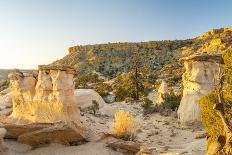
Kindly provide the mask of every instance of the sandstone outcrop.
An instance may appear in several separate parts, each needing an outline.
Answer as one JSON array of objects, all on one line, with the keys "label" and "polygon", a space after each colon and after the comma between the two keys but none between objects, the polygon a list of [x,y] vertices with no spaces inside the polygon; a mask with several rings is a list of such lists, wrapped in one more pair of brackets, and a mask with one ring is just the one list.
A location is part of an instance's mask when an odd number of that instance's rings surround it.
[{"label": "sandstone outcrop", "polygon": [[10,93],[11,89],[10,91],[10,88],[6,88],[8,89],[5,89],[0,92],[0,96],[6,95],[6,94]]},{"label": "sandstone outcrop", "polygon": [[5,119],[3,123],[8,132],[8,137],[16,138],[20,141],[35,146],[46,143],[57,142],[64,144],[68,142],[80,141],[84,140],[84,129],[80,121],[80,115],[77,101],[74,95],[75,85],[73,79],[75,72],[73,68],[67,66],[53,65],[47,66],[43,65],[39,67],[38,77],[35,73],[23,73],[17,70],[9,75],[11,92],[13,107],[13,111],[9,118]]},{"label": "sandstone outcrop", "polygon": [[31,74],[24,74],[18,71],[17,71],[10,75],[10,82],[11,92],[13,103],[13,110],[12,117],[20,119],[25,119],[33,122],[40,123],[54,123],[62,121],[66,122],[75,121],[79,121],[78,108],[76,99],[74,95],[74,85],[73,78],[75,70],[62,66],[39,66],[38,80]]},{"label": "sandstone outcrop", "polygon": [[8,153],[7,154],[8,149],[5,145],[4,143],[4,139],[2,138],[4,138],[6,133],[6,129],[2,128],[0,128],[0,154],[3,155],[7,155]]},{"label": "sandstone outcrop", "polygon": [[163,99],[163,95],[167,93],[168,93],[168,87],[167,83],[163,80],[162,80],[161,84],[158,90],[158,97],[156,101],[157,104],[162,104],[164,100]]},{"label": "sandstone outcrop", "polygon": [[105,101],[103,99],[97,92],[92,89],[76,89],[74,93],[77,100],[77,104],[79,105],[81,109],[85,109],[92,106],[92,101],[94,100],[98,102],[99,106],[99,108],[101,108],[105,105]]},{"label": "sandstone outcrop", "polygon": [[183,91],[183,95],[178,111],[178,115],[180,122],[185,124],[189,124],[200,121],[200,108],[198,104],[199,101],[201,97],[211,90],[215,89],[216,85],[218,81],[219,74],[222,69],[223,65],[223,60],[221,56],[222,55],[212,55],[204,54],[202,55],[195,55],[188,57],[183,58],[185,70],[186,70],[182,77],[184,89]]}]

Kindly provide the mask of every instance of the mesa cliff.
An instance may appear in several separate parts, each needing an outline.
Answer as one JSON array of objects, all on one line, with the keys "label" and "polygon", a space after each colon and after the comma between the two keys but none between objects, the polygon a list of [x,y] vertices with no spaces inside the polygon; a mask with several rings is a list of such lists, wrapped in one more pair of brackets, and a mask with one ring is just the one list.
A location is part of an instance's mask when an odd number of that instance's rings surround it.
[{"label": "mesa cliff", "polygon": [[192,39],[180,40],[172,40],[156,41],[133,43],[113,43],[92,45],[74,46],[69,48],[69,53],[63,58],[54,62],[54,64],[63,64],[70,65],[77,69],[77,72],[82,73],[91,72],[94,70],[98,72],[107,77],[115,77],[118,72],[123,72],[127,73],[130,67],[133,62],[133,55],[137,52],[140,58],[141,63],[145,65],[152,70],[151,74],[158,78],[165,78],[180,77],[184,72],[183,65],[178,61],[181,57],[190,55],[198,53],[208,53],[212,54],[216,53],[220,53],[232,46],[232,27],[227,28],[215,29],[209,31],[205,33],[201,36],[196,37]]}]

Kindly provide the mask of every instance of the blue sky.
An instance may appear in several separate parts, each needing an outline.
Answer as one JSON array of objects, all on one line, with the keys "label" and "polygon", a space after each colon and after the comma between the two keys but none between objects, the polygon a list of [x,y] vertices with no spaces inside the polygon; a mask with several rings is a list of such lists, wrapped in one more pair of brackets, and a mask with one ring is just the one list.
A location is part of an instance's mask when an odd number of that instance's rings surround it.
[{"label": "blue sky", "polygon": [[156,40],[179,39],[191,38],[202,34],[210,29],[232,26],[232,1],[228,0],[0,0],[0,68],[35,68],[40,64],[47,64],[66,55],[68,47],[75,45],[88,44],[131,41],[132,42]]}]

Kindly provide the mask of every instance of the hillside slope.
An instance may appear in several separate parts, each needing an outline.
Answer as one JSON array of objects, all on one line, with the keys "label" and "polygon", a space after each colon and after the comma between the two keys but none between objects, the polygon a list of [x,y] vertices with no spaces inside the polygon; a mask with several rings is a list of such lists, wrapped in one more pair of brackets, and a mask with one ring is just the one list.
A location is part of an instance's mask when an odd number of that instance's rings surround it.
[{"label": "hillside slope", "polygon": [[107,77],[113,78],[119,72],[128,72],[129,69],[134,60],[133,58],[136,52],[138,54],[141,62],[141,64],[145,65],[152,70],[152,74],[159,78],[172,77],[179,77],[183,74],[182,64],[178,61],[180,57],[188,55],[195,53],[200,53],[204,52],[211,53],[220,53],[232,45],[232,27],[228,28],[214,29],[206,33],[201,36],[191,39],[183,40],[177,40],[155,41],[135,43],[114,43],[91,45],[70,47],[68,55],[61,59],[52,63],[59,64],[66,64],[76,67],[79,74],[95,71],[100,73]]}]

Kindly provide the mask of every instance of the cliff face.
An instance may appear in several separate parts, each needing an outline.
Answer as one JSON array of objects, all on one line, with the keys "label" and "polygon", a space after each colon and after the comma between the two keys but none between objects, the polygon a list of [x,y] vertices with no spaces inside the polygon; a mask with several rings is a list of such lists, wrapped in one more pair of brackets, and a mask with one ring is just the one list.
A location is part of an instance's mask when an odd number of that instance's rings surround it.
[{"label": "cliff face", "polygon": [[117,72],[127,72],[133,61],[133,57],[137,51],[140,57],[141,63],[147,66],[152,70],[152,74],[156,75],[158,77],[180,77],[184,72],[182,64],[178,61],[181,57],[190,55],[196,53],[220,53],[232,45],[232,28],[224,28],[220,29],[215,29],[205,33],[201,36],[191,39],[184,40],[164,41],[155,41],[136,43],[113,43],[94,45],[79,46],[69,47],[69,54],[62,59],[55,61],[54,64],[63,64],[70,65],[76,68],[79,73],[96,71],[101,73],[105,76],[111,77],[115,77]]},{"label": "cliff face", "polygon": [[200,121],[200,108],[198,104],[199,101],[201,97],[211,90],[215,89],[216,86],[218,82],[219,74],[222,69],[223,65],[222,66],[223,62],[221,55],[210,55],[204,54],[206,55],[197,55],[189,57],[183,59],[184,63],[185,70],[186,70],[182,77],[183,85],[184,86],[183,95],[178,111],[178,115],[180,122],[186,124],[198,122]]},{"label": "cliff face", "polygon": [[13,109],[12,116],[16,118],[29,120],[30,121],[40,123],[46,123],[67,122],[74,121],[79,123],[79,112],[77,106],[76,99],[74,95],[74,85],[73,78],[75,70],[70,68],[57,66],[39,66],[38,80],[33,74],[24,74],[18,71],[13,72],[10,76],[10,83],[13,105]]}]

